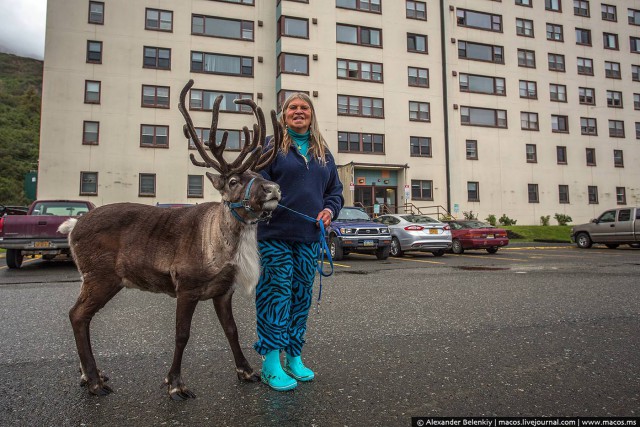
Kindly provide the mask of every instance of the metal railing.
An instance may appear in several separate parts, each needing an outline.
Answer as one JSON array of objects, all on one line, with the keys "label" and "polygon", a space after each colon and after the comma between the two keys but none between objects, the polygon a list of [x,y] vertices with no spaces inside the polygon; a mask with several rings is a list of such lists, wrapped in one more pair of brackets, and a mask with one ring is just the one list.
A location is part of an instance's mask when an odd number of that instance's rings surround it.
[{"label": "metal railing", "polygon": [[405,203],[402,207],[405,213],[417,214],[422,215],[426,215],[434,217],[439,220],[448,219],[456,219],[446,208],[440,205],[426,206],[417,206],[412,203]]}]

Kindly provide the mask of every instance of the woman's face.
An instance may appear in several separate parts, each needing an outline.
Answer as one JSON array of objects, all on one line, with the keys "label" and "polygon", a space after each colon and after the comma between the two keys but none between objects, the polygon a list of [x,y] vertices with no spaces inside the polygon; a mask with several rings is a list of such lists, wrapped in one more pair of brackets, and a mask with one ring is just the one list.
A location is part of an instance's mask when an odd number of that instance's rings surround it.
[{"label": "woman's face", "polygon": [[294,131],[298,133],[304,133],[310,128],[312,114],[310,105],[302,99],[296,98],[289,103],[285,112],[285,124]]}]

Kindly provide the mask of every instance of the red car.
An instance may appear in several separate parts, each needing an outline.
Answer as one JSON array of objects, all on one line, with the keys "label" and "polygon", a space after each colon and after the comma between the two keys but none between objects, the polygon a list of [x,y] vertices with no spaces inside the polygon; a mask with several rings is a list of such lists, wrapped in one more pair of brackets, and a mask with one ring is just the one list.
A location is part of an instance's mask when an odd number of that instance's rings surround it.
[{"label": "red car", "polygon": [[467,249],[484,249],[491,254],[496,253],[500,247],[508,245],[509,241],[506,230],[494,227],[492,225],[475,220],[450,220],[445,222],[450,225],[452,236],[452,246],[451,251],[456,254],[461,254]]}]

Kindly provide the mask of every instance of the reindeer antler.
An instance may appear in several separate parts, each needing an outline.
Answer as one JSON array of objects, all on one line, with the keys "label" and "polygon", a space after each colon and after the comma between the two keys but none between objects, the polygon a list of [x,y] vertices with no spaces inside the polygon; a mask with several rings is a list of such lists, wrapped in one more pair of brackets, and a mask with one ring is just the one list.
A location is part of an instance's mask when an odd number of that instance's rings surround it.
[{"label": "reindeer antler", "polygon": [[280,145],[283,135],[282,125],[278,122],[275,111],[271,110],[271,115],[274,132],[274,136],[270,149],[263,152],[263,143],[266,133],[266,127],[264,115],[261,108],[251,99],[235,99],[234,103],[241,105],[248,105],[252,110],[258,123],[253,125],[253,137],[250,142],[250,133],[246,126],[242,128],[245,142],[238,157],[230,165],[223,157],[229,132],[224,132],[220,144],[216,144],[216,137],[220,104],[223,98],[220,94],[214,101],[209,139],[207,144],[213,156],[209,156],[205,149],[204,145],[198,136],[191,118],[185,105],[186,95],[195,83],[191,78],[180,93],[179,109],[185,120],[183,131],[187,139],[191,138],[204,162],[198,161],[193,154],[189,154],[193,164],[203,167],[212,167],[222,175],[240,174],[249,169],[256,171],[261,170],[273,161]]}]

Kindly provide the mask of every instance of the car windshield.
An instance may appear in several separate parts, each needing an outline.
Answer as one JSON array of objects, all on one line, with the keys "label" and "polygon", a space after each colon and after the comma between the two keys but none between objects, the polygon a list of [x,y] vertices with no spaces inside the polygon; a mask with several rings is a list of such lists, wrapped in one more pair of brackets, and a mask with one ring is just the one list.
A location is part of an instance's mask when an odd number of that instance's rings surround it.
[{"label": "car windshield", "polygon": [[347,220],[345,221],[354,220],[371,220],[367,213],[358,209],[353,209],[343,208],[338,215],[337,220]]},{"label": "car windshield", "polygon": [[456,223],[458,224],[463,228],[477,229],[482,228],[496,228],[491,225],[480,221],[467,221],[463,222]]},{"label": "car windshield", "polygon": [[407,221],[413,223],[436,223],[441,222],[428,216],[422,215],[403,215],[402,218]]},{"label": "car windshield", "polygon": [[87,213],[89,209],[87,205],[83,203],[67,202],[38,202],[34,207],[32,213],[34,215],[42,215],[65,216],[76,216]]}]

